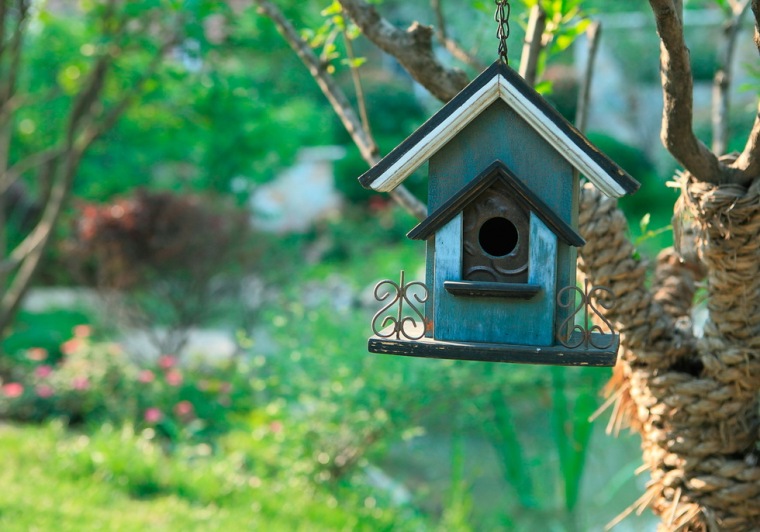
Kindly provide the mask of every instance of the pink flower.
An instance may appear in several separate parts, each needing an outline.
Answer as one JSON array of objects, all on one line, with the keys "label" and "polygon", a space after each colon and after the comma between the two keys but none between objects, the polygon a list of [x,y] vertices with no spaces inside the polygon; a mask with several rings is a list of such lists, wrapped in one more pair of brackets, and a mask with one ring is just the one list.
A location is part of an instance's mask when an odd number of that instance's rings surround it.
[{"label": "pink flower", "polygon": [[48,398],[54,395],[55,391],[51,386],[44,384],[36,386],[35,390],[38,397],[43,398]]},{"label": "pink flower", "polygon": [[174,407],[174,412],[178,417],[185,418],[190,417],[194,414],[194,409],[193,404],[186,400],[178,402]]},{"label": "pink flower", "polygon": [[159,357],[158,362],[159,367],[164,370],[168,370],[174,367],[177,363],[177,357],[172,355],[163,355]]},{"label": "pink flower", "polygon": [[50,365],[42,365],[37,367],[34,372],[35,376],[41,379],[45,379],[52,373],[53,369]]},{"label": "pink flower", "polygon": [[155,379],[155,374],[150,370],[141,370],[138,376],[138,381],[146,384],[154,381]]},{"label": "pink flower", "polygon": [[272,421],[269,426],[271,431],[274,433],[278,433],[282,432],[283,428],[283,425],[281,421]]},{"label": "pink flower", "polygon": [[82,324],[83,325],[78,325],[73,328],[73,333],[76,338],[85,338],[90,336],[92,331],[91,326]]},{"label": "pink flower", "polygon": [[183,377],[181,372],[175,369],[172,369],[166,373],[165,378],[167,383],[171,386],[177,386],[181,385],[183,381]]},{"label": "pink flower", "polygon": [[163,419],[163,414],[159,408],[151,407],[145,410],[144,416],[144,420],[148,423],[153,424],[158,422]]},{"label": "pink flower", "polygon": [[222,393],[229,393],[231,389],[231,384],[228,382],[222,382],[219,387],[219,391]]},{"label": "pink flower", "polygon": [[10,382],[2,386],[2,391],[5,396],[11,398],[15,398],[19,397],[23,394],[24,390],[24,386],[20,383],[16,382]]},{"label": "pink flower", "polygon": [[87,377],[83,377],[75,377],[72,381],[72,386],[75,390],[82,391],[87,390],[90,385],[89,381]]},{"label": "pink flower", "polygon": [[73,354],[82,344],[81,339],[77,338],[73,338],[60,345],[60,350],[63,354],[68,355]]},{"label": "pink flower", "polygon": [[38,347],[30,348],[27,352],[27,356],[30,360],[37,361],[43,361],[47,359],[48,353],[46,349]]}]

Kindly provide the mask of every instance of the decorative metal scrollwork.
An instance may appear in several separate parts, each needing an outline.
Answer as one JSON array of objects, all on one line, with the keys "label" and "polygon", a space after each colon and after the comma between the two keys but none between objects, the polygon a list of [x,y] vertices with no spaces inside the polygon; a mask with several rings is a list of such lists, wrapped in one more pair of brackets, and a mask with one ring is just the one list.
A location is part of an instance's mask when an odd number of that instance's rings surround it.
[{"label": "decorative metal scrollwork", "polygon": [[[402,269],[399,284],[389,280],[380,281],[375,287],[374,295],[377,300],[382,302],[393,296],[391,300],[382,307],[374,316],[372,320],[372,329],[375,335],[381,338],[389,338],[394,337],[399,340],[402,336],[410,340],[419,340],[424,336],[427,323],[425,318],[416,304],[424,304],[428,299],[429,294],[428,289],[424,283],[417,281],[405,284],[405,273]],[[421,334],[415,334],[408,330],[408,327],[414,330],[418,329],[418,322],[416,316],[405,316],[404,302],[412,313],[417,316],[423,325]],[[395,315],[385,315],[388,310],[397,304]],[[390,332],[386,331],[390,325],[394,326]],[[382,320],[379,325],[378,320]]]},{"label": "decorative metal scrollwork", "polygon": [[[558,305],[563,308],[571,308],[572,312],[560,325],[557,332],[557,339],[564,346],[570,349],[575,349],[582,345],[586,348],[607,349],[614,343],[614,330],[612,324],[600,311],[594,302],[604,309],[609,310],[614,306],[615,295],[609,288],[602,286],[589,287],[589,281],[585,280],[584,289],[574,286],[568,286],[559,291],[557,298]],[[595,343],[593,333],[602,333],[610,339],[602,345]],[[591,325],[589,318],[595,315],[607,328],[607,332],[598,324]],[[583,310],[583,324],[575,324],[575,317]],[[576,295],[580,295],[580,301],[576,303]]]}]

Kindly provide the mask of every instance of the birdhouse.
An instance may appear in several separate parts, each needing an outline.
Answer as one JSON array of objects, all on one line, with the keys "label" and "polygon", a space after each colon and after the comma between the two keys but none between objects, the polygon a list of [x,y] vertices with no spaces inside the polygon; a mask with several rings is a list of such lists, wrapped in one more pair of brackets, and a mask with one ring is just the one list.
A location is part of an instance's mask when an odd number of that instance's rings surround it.
[{"label": "birdhouse", "polygon": [[[618,197],[635,191],[639,184],[593,145],[505,63],[495,62],[395,149],[359,178],[362,185],[377,191],[391,191],[427,161],[428,165],[428,217],[408,233],[409,238],[427,242],[425,282],[401,283],[386,281],[375,288],[378,300],[389,301],[373,320],[374,335],[369,342],[370,352],[442,358],[571,365],[613,365],[620,341],[607,321],[607,329],[589,325],[589,316],[610,303],[608,291],[602,287],[580,289],[575,283],[576,249],[585,243],[577,229],[580,174],[609,196]],[[395,315],[383,315],[397,305]]]}]

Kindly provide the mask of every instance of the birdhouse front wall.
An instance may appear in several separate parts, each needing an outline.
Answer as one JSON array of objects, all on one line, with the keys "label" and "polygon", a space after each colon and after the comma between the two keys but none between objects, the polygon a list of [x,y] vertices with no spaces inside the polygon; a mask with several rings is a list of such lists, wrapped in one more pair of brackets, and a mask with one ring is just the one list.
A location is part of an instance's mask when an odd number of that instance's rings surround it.
[{"label": "birdhouse front wall", "polygon": [[556,305],[554,295],[556,291],[558,238],[533,212],[529,214],[529,232],[530,244],[527,271],[527,285],[539,287],[539,291],[529,299],[454,295],[447,290],[445,284],[452,281],[463,281],[464,248],[462,238],[464,227],[464,215],[460,213],[436,232],[434,240],[435,262],[433,274],[433,298],[428,302],[432,307],[432,317],[434,321],[434,338],[438,340],[544,346],[552,345],[554,340]]},{"label": "birdhouse front wall", "polygon": [[[429,159],[428,172],[428,204],[430,213],[436,210],[496,160],[502,161],[547,207],[572,228],[577,228],[579,180],[573,167],[563,156],[502,100],[496,100],[444,146]],[[559,241],[557,248],[557,286],[561,288],[575,284],[576,248]],[[433,263],[437,254],[435,239],[429,239],[427,247],[427,284],[432,287],[434,282]],[[432,293],[431,310],[434,306],[436,294]],[[560,319],[564,319],[565,310],[560,309]],[[434,319],[432,311],[428,311],[427,318]]]}]

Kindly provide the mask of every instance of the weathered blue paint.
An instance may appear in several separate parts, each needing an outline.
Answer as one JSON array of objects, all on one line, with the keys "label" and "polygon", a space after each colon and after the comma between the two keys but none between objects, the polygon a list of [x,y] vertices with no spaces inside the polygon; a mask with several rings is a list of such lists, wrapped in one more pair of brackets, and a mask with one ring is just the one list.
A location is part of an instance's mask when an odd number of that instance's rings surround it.
[{"label": "weathered blue paint", "polygon": [[[577,218],[579,187],[575,170],[565,158],[501,100],[497,100],[466,127],[442,149],[435,153],[429,161],[428,207],[430,212],[434,211],[498,158],[558,216],[573,228],[577,230]],[[574,248],[559,241],[557,254],[559,267],[557,285],[561,287],[575,285],[576,252]]]},{"label": "weathered blue paint", "polygon": [[462,215],[459,214],[435,234],[435,271],[432,283],[435,331],[434,338],[438,340],[497,343],[524,345],[546,346],[553,345],[555,300],[557,273],[557,251],[558,239],[535,214],[531,214],[530,229],[529,283],[541,286],[541,291],[530,300],[505,298],[464,297],[451,295],[444,287],[444,281],[461,281],[462,243]]}]

